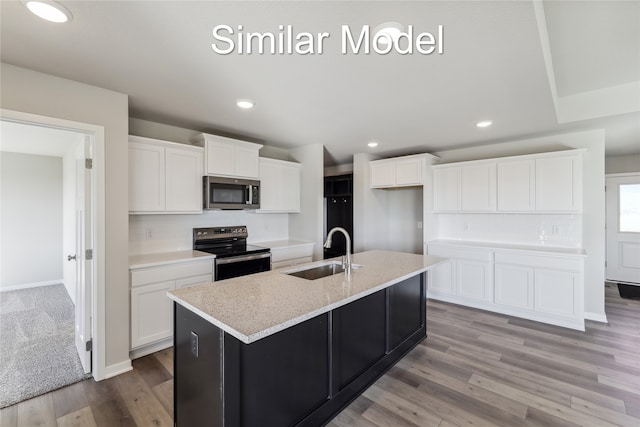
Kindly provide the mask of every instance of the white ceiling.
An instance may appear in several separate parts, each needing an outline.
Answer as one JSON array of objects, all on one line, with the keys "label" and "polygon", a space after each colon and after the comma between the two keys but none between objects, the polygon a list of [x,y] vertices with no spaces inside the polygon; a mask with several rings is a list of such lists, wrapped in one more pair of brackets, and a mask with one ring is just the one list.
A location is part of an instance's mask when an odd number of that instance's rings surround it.
[{"label": "white ceiling", "polygon": [[62,157],[73,147],[83,141],[83,135],[79,133],[48,127],[30,125],[8,121],[0,120],[0,152],[10,152],[28,154],[34,154],[47,156]]},{"label": "white ceiling", "polygon": [[[568,110],[582,99],[574,96],[628,83],[640,85],[640,15],[637,1],[589,1],[545,2],[542,16],[532,1],[292,2],[135,1],[131,2],[89,1],[61,1],[75,17],[69,24],[50,24],[35,17],[18,1],[0,1],[1,61],[129,94],[130,116],[196,130],[238,136],[283,148],[323,143],[328,154],[326,164],[350,162],[352,153],[371,151],[365,144],[373,139],[381,144],[374,150],[384,156],[430,151],[572,130],[606,127],[608,155],[640,152],[640,101],[624,108],[594,109],[587,117]],[[341,55],[339,46],[341,25],[348,24],[354,31],[390,20],[413,25],[416,32],[437,32],[437,25],[445,26],[444,55]],[[292,25],[295,31],[330,32],[322,55],[218,55],[211,48],[213,27],[220,24],[244,26],[245,32],[278,32],[278,25]],[[241,111],[234,104],[241,97],[256,101],[254,110]],[[482,119],[493,119],[494,125],[486,129],[475,128],[475,122]]]}]

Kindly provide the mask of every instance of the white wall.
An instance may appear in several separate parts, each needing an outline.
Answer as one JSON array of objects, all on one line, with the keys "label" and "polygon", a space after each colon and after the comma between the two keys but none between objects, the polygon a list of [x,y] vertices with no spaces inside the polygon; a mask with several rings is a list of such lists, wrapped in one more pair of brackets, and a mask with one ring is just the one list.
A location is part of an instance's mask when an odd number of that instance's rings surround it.
[{"label": "white wall", "polygon": [[307,241],[315,243],[314,250],[314,260],[323,259],[324,200],[323,196],[324,186],[324,147],[318,143],[290,150],[289,155],[291,160],[301,163],[301,211],[297,214],[290,214],[289,221],[289,235],[290,239]]},{"label": "white wall", "polygon": [[[441,163],[446,163],[506,156],[530,154],[574,148],[586,148],[583,158],[583,185],[582,244],[587,253],[585,264],[585,317],[597,320],[606,320],[604,306],[605,221],[605,159],[604,155],[605,139],[604,130],[589,131],[561,134],[547,137],[501,143],[478,147],[444,151],[433,153],[441,158]],[[565,230],[569,234],[576,232]],[[497,225],[489,224],[492,228]]]},{"label": "white wall", "polygon": [[128,99],[127,95],[69,80],[2,63],[0,71],[0,106],[5,109],[64,119],[105,127],[105,221],[103,225],[106,229],[104,274],[105,280],[105,300],[98,303],[105,306],[105,337],[95,337],[98,345],[103,345],[106,350],[105,361],[107,374],[119,372],[130,366],[129,351],[130,320],[129,309],[128,250],[128,153],[127,146],[128,124]]},{"label": "white wall", "polygon": [[[610,156],[605,158],[605,174],[621,173],[625,173],[640,172],[640,154],[629,154],[631,155],[615,156]],[[638,146],[640,147],[640,142],[638,142]]]},{"label": "white wall", "polygon": [[62,159],[58,157],[2,152],[0,156],[0,188],[1,223],[0,228],[1,256],[0,291],[62,282]]},{"label": "white wall", "polygon": [[423,191],[422,187],[414,187],[393,190],[373,190],[375,191],[387,191],[387,236],[388,240],[387,245],[388,249],[394,251],[423,254],[423,231],[419,224],[423,222]]},{"label": "white wall", "polygon": [[249,234],[248,242],[256,242],[288,239],[289,231],[289,214],[260,214],[253,211],[207,211],[200,215],[130,215],[129,222],[129,250],[132,255],[191,249],[193,241],[192,228],[205,227],[247,225]]},{"label": "white wall", "polygon": [[354,248],[354,252],[359,252],[378,249],[384,250],[388,249],[388,229],[387,224],[388,218],[387,214],[388,192],[383,190],[370,190],[370,183],[369,162],[379,158],[367,153],[359,153],[354,155],[353,170],[353,194]]}]

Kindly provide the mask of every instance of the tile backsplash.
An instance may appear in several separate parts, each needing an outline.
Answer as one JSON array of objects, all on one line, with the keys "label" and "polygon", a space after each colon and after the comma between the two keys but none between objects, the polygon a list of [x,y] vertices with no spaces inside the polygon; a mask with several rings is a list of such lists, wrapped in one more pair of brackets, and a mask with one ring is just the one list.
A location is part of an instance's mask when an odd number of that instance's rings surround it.
[{"label": "tile backsplash", "polygon": [[514,243],[530,245],[544,245],[566,247],[583,247],[582,234],[582,214],[472,214],[467,213],[463,214],[438,214],[439,239],[474,241],[482,241],[498,243]]}]

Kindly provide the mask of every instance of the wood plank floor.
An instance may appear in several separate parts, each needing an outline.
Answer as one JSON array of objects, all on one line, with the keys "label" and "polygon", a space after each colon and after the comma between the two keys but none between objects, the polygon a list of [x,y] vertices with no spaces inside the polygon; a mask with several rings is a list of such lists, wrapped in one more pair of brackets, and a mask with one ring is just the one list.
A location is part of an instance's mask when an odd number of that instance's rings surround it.
[{"label": "wood plank floor", "polygon": [[[329,423],[330,427],[463,426],[640,426],[640,300],[620,299],[614,286],[606,285],[606,310],[609,324],[589,322],[585,333],[434,301],[428,301],[428,338]],[[168,349],[133,361],[134,371],[98,383],[87,380],[1,410],[0,423],[2,427],[33,426],[172,426],[173,350]]]}]

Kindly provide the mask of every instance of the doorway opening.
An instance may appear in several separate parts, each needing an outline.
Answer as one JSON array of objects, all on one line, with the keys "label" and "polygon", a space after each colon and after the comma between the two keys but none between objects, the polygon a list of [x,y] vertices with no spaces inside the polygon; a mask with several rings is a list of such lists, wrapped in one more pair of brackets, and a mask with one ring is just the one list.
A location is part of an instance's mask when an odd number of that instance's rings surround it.
[{"label": "doorway opening", "polygon": [[[92,163],[97,140],[102,150],[103,128],[51,118],[3,110],[0,119],[0,158],[2,162],[0,202],[2,226],[0,252],[2,267],[0,271],[0,295],[4,330],[0,337],[0,346],[8,352],[3,352],[3,386],[2,407],[26,399],[75,381],[101,373],[96,343],[98,328],[98,274],[96,251],[103,247],[98,238],[96,216],[99,206]],[[4,385],[7,378],[15,382],[11,394]]]},{"label": "doorway opening", "polygon": [[606,280],[618,284],[619,293],[623,297],[640,298],[640,173],[627,173],[625,174],[611,174],[606,176]]}]

